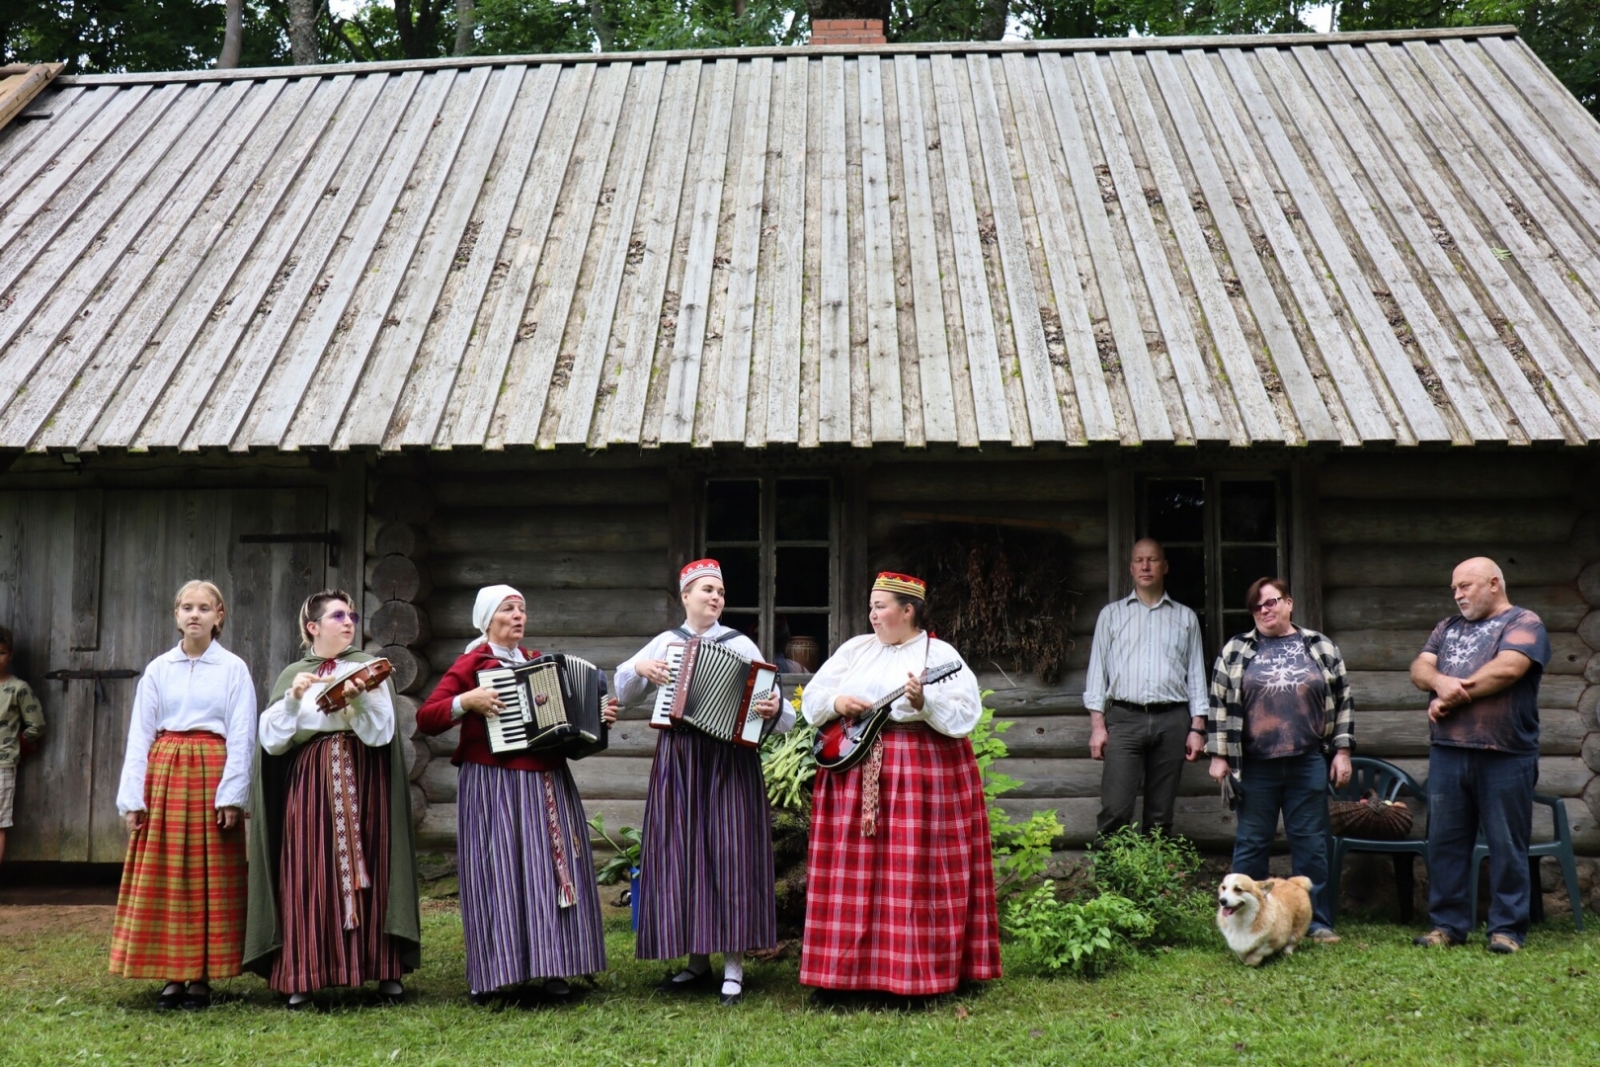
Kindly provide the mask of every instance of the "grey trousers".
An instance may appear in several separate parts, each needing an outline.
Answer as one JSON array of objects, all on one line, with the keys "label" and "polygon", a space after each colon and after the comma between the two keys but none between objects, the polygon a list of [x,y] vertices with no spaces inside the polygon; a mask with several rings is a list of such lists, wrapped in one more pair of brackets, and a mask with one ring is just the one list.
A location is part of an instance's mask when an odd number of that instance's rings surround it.
[{"label": "grey trousers", "polygon": [[1101,790],[1102,803],[1097,822],[1098,834],[1105,836],[1133,822],[1136,802],[1142,788],[1145,800],[1139,831],[1147,834],[1156,827],[1171,835],[1175,807],[1191,716],[1186,707],[1158,713],[1131,711],[1108,706],[1104,713],[1109,737],[1105,752]]}]

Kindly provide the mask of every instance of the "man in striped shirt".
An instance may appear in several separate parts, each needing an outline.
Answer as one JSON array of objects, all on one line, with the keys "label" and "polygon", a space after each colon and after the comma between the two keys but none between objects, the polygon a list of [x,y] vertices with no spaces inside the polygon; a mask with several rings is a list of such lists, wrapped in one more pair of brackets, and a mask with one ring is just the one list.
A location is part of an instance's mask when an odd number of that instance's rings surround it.
[{"label": "man in striped shirt", "polygon": [[1194,610],[1174,602],[1164,589],[1168,563],[1160,542],[1145,538],[1134,545],[1130,565],[1134,588],[1130,595],[1106,605],[1099,614],[1094,633],[1084,699],[1091,716],[1090,757],[1104,762],[1098,832],[1102,837],[1133,823],[1136,800],[1142,787],[1146,801],[1139,829],[1146,834],[1157,828],[1170,835],[1183,761],[1197,759],[1204,748],[1208,702],[1200,626]]}]

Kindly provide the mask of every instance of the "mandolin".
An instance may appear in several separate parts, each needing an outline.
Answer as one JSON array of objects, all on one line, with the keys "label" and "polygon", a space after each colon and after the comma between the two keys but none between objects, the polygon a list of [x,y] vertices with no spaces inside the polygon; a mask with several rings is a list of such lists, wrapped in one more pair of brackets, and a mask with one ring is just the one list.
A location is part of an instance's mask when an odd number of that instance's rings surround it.
[{"label": "mandolin", "polygon": [[[813,757],[819,768],[841,774],[857,765],[866,757],[874,742],[890,722],[890,707],[906,693],[906,687],[902,686],[881,699],[855,720],[836,719],[822,727],[813,746]],[[962,670],[962,663],[957,660],[924,670],[922,681],[924,687],[942,682]]]}]

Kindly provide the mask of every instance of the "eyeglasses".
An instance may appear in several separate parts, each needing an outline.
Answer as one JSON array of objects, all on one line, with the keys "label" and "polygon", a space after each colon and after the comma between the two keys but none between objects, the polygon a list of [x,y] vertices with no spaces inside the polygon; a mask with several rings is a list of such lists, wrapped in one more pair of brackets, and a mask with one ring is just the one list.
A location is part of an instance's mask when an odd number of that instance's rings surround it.
[{"label": "eyeglasses", "polygon": [[1256,613],[1272,610],[1279,604],[1288,599],[1283,597],[1273,597],[1275,598],[1266,599],[1259,601],[1252,610]]},{"label": "eyeglasses", "polygon": [[343,623],[348,620],[352,625],[359,624],[361,617],[359,613],[353,612],[348,613],[342,610],[335,610],[322,617],[319,621],[331,620],[337,623]]}]

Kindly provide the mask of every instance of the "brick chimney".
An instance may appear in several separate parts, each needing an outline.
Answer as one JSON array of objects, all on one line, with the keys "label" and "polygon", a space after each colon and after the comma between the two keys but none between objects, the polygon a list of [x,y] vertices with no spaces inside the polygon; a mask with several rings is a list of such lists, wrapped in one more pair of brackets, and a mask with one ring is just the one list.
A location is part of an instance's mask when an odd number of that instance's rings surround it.
[{"label": "brick chimney", "polygon": [[811,33],[809,44],[813,46],[842,45],[866,46],[886,44],[883,21],[876,19],[813,19],[811,23]]}]

